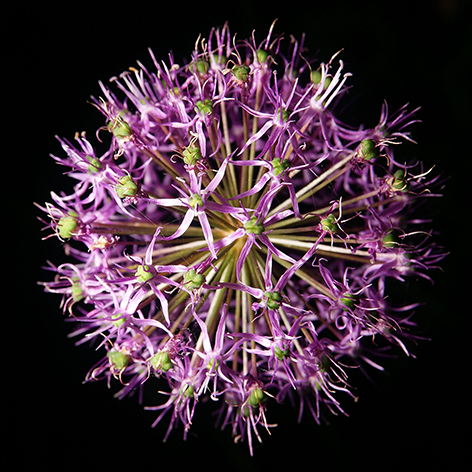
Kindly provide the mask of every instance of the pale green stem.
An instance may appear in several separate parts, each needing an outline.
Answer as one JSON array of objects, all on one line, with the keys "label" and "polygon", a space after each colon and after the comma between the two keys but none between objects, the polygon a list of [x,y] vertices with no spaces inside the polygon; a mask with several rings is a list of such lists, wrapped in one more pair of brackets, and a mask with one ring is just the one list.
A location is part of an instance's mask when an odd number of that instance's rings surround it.
[{"label": "pale green stem", "polygon": [[171,161],[163,156],[162,154],[157,151],[151,151],[145,147],[140,147],[140,149],[145,155],[149,157],[159,166],[166,172],[169,173],[180,186],[184,187],[182,183],[181,176],[179,172],[173,166]]},{"label": "pale green stem", "polygon": [[[215,327],[218,323],[222,312],[222,306],[225,298],[226,288],[222,288],[214,291],[214,295],[209,308],[205,322],[209,335],[214,331]],[[226,264],[219,280],[221,282],[226,282],[230,280],[233,269],[234,260],[232,260]],[[204,336],[202,332],[199,337],[196,346],[196,351],[202,351]],[[199,357],[195,352],[192,358],[192,366]],[[215,274],[217,273],[212,269]]]},{"label": "pale green stem", "polygon": [[[297,134],[296,138],[297,142],[298,143],[301,136],[304,132],[313,119],[315,115],[315,114],[312,113],[311,115],[303,126]],[[287,149],[285,154],[284,159],[288,159],[293,151],[293,147],[292,143],[290,143]],[[299,122],[304,118],[300,117]]]},{"label": "pale green stem", "polygon": [[[223,100],[220,105],[221,111],[221,116],[223,129],[225,148],[226,153],[225,157],[231,155],[232,151],[227,117],[226,110],[225,102]],[[226,170],[225,177],[225,183],[227,183],[229,188],[229,193],[232,195],[237,195],[238,193],[237,187],[238,189],[237,179],[234,166],[232,165],[228,165]]]},{"label": "pale green stem", "polygon": [[[168,305],[169,314],[176,310],[179,305],[183,304],[185,300],[189,297],[188,293],[182,290],[181,290],[171,299]],[[152,318],[159,321],[164,321],[164,316],[162,310],[159,310],[159,312],[155,314]],[[146,326],[143,330],[145,334],[149,336],[149,334],[153,332],[156,328],[155,326]],[[187,315],[186,310],[182,310],[182,315],[185,311],[185,315]],[[180,325],[180,322],[177,324]]]},{"label": "pale green stem", "polygon": [[[260,201],[263,197],[269,190],[270,186],[267,182],[262,192],[252,195],[249,200],[249,208],[257,208],[258,205]],[[263,166],[259,166],[258,174],[257,174],[256,178],[256,182],[258,182],[267,171],[267,169]],[[265,157],[269,156],[268,155],[267,153]]]},{"label": "pale green stem", "polygon": [[[293,217],[282,220],[271,225],[267,228],[272,230],[276,233],[302,232],[313,231],[316,227],[312,226],[310,227],[305,225],[309,220],[315,218],[320,219],[322,215],[330,210],[331,206],[331,205],[323,207],[316,210],[316,214],[308,213],[302,215],[302,219],[305,224],[303,227],[297,228],[296,227],[291,229],[285,227],[295,224],[300,224],[300,218]],[[375,203],[349,208],[350,205],[371,197],[378,195],[379,191],[378,189],[372,191],[345,201],[341,202],[343,214],[351,214],[360,212],[375,205]],[[390,200],[384,200],[383,203],[389,202]]]},{"label": "pale green stem", "polygon": [[[313,194],[312,190],[322,188],[324,182],[351,160],[355,153],[351,153],[343,159],[331,167],[318,177],[297,192],[296,192],[295,196],[298,202],[302,201],[306,198]],[[268,216],[272,216],[282,210],[288,208],[291,204],[291,199],[289,198],[283,202],[269,212]]]},{"label": "pale green stem", "polygon": [[[229,130],[228,121],[226,110],[226,104],[224,100],[220,102],[220,106],[221,114],[220,112],[222,126],[223,130],[225,149],[225,157],[229,156],[232,152],[231,141]],[[218,86],[220,94],[224,94],[224,90],[221,78],[218,83]]]},{"label": "pale green stem", "polygon": [[[166,252],[168,253],[157,260],[153,260],[154,264],[165,265],[175,263],[183,263],[188,266],[203,262],[208,256],[208,251],[198,252],[198,247],[196,244],[194,248],[190,248],[186,251],[181,251],[179,246],[174,246],[168,249],[172,249]],[[198,243],[200,248],[206,247],[206,241],[201,242],[200,240],[195,243]]]},{"label": "pale green stem", "polygon": [[[355,250],[348,248],[324,244],[319,244],[317,248],[317,253],[330,254],[330,255],[347,257],[350,256],[356,256],[356,260],[363,260],[363,261],[372,259],[372,255],[368,251],[362,250]],[[302,251],[306,251],[312,248],[313,243],[308,241],[301,241],[294,236],[285,238],[273,237],[270,238],[271,242],[285,247]],[[381,253],[379,256],[383,256]],[[389,258],[385,259],[389,261]]]},{"label": "pale green stem", "polygon": [[[278,311],[283,322],[287,330],[287,332],[289,332],[292,326],[287,317],[282,307],[279,307]],[[296,348],[300,355],[303,355],[303,350],[297,338],[293,342]]]},{"label": "pale green stem", "polygon": [[[334,300],[337,299],[336,298],[327,287],[314,278],[306,271],[302,268],[300,268],[293,274],[303,280],[323,294]],[[292,263],[278,258],[274,255],[274,259],[279,264],[286,269],[292,268]]]},{"label": "pale green stem", "polygon": [[[235,314],[234,329],[235,333],[239,332],[240,328],[241,318],[241,312],[242,302],[241,298],[243,292],[238,289],[235,293],[235,305],[234,309],[235,311],[234,316]],[[232,367],[234,371],[237,371],[238,357],[238,351],[234,352]]]},{"label": "pale green stem", "polygon": [[159,257],[166,254],[173,253],[173,254],[178,253],[178,256],[187,255],[199,250],[207,245],[206,240],[200,240],[192,242],[185,244],[173,245],[173,241],[165,241],[170,246],[160,248],[153,251],[153,257]]},{"label": "pale green stem", "polygon": [[[249,333],[248,327],[249,323],[249,302],[250,296],[246,291],[242,291],[241,298],[242,296],[242,333]],[[242,351],[243,363],[243,376],[247,375],[249,371],[248,366],[248,354],[246,350],[247,348],[247,342],[244,342]],[[242,270],[241,277],[242,284],[249,285],[249,277],[248,270],[246,264],[244,264]]]}]

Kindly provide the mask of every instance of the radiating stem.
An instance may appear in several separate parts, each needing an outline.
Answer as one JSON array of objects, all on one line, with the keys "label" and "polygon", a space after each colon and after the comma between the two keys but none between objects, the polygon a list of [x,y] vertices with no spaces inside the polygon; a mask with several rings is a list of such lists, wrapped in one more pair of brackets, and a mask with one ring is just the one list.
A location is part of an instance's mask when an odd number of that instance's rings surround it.
[{"label": "radiating stem", "polygon": [[[242,307],[242,333],[248,333],[249,331],[248,327],[249,323],[249,302],[250,296],[246,291],[242,291],[241,297]],[[243,363],[243,375],[245,376],[249,373],[248,363],[247,342],[244,342],[242,351]],[[243,284],[248,285],[249,283],[249,276],[247,266],[248,265],[244,264],[242,269],[241,276],[241,280]]]},{"label": "radiating stem", "polygon": [[[205,321],[209,335],[214,329],[218,323],[221,315],[223,302],[225,298],[226,288],[220,288],[213,291],[214,293]],[[226,258],[227,263],[223,267],[221,275],[218,281],[221,282],[228,282],[231,278],[231,274],[233,271],[234,260],[232,259]],[[203,346],[203,341],[204,337],[202,332],[196,345],[196,350],[201,351]]]},{"label": "radiating stem", "polygon": [[[341,168],[353,158],[354,153],[347,156],[337,163],[335,164],[318,177],[301,189],[295,194],[297,201],[300,202],[309,196],[313,194],[312,189],[317,187],[322,189],[322,183],[332,176],[337,170]],[[292,204],[291,203],[290,197],[269,212],[268,216],[271,216],[288,207]]]}]

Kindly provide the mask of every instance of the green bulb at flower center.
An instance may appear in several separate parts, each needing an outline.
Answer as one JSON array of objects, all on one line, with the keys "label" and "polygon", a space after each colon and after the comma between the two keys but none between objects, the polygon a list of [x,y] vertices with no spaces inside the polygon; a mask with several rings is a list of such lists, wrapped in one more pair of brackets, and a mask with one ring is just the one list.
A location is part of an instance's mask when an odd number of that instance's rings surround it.
[{"label": "green bulb at flower center", "polygon": [[257,216],[253,215],[248,221],[244,223],[244,229],[245,227],[247,233],[258,235],[262,234],[263,233],[265,229],[261,221],[256,221],[258,220]]}]

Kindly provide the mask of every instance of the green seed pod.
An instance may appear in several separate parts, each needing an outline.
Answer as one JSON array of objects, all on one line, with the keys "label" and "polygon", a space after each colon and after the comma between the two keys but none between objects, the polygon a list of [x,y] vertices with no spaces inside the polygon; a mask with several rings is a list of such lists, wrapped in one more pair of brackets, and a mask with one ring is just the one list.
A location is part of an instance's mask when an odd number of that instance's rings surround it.
[{"label": "green seed pod", "polygon": [[188,385],[183,387],[183,392],[185,397],[193,397],[194,395],[194,390],[193,385]]},{"label": "green seed pod", "polygon": [[252,216],[250,220],[243,224],[245,228],[247,233],[251,233],[254,234],[259,235],[263,233],[265,229],[262,223],[262,222],[257,223],[257,216]]},{"label": "green seed pod", "polygon": [[199,274],[193,269],[191,269],[185,274],[184,279],[184,285],[190,289],[191,290],[195,290],[199,288],[204,284],[205,280],[205,276],[203,274]]},{"label": "green seed pod", "polygon": [[138,266],[138,267],[135,273],[135,277],[137,277],[137,282],[140,283],[144,283],[146,282],[153,277],[153,276],[148,265],[143,265],[145,266]]},{"label": "green seed pod", "polygon": [[393,189],[398,190],[404,192],[408,191],[409,187],[409,185],[408,181],[406,177],[406,171],[399,169],[394,173],[393,178],[392,184],[391,184]]},{"label": "green seed pod", "polygon": [[255,387],[257,388],[252,389],[249,395],[248,402],[248,404],[255,408],[259,407],[261,403],[265,400],[265,395],[263,391],[259,388]]},{"label": "green seed pod", "polygon": [[180,91],[178,87],[168,88],[168,87],[164,79],[161,79],[161,84],[165,90],[167,90],[169,94],[175,97],[176,97],[180,95]]},{"label": "green seed pod", "polygon": [[265,292],[265,294],[264,295],[268,297],[267,303],[267,307],[270,309],[275,310],[279,308],[280,304],[283,299],[281,295],[278,291],[273,291],[275,292]]},{"label": "green seed pod", "polygon": [[240,66],[238,65],[234,66],[231,71],[233,75],[237,80],[241,82],[245,82],[248,80],[250,71],[250,67],[244,64]]},{"label": "green seed pod", "polygon": [[[314,70],[316,71],[312,71],[310,75],[311,81],[314,85],[320,84],[322,76],[322,74],[320,70]],[[327,89],[330,84],[332,79],[330,77],[326,77],[323,85],[323,89]]]},{"label": "green seed pod", "polygon": [[117,184],[115,188],[118,197],[122,199],[128,197],[132,197],[136,195],[138,188],[137,184],[134,181],[130,175],[125,175],[119,179]]},{"label": "green seed pod", "polygon": [[269,55],[270,54],[266,51],[262,49],[258,49],[257,52],[257,56],[259,63],[264,63],[266,62]]},{"label": "green seed pod", "polygon": [[358,152],[358,156],[363,159],[367,161],[369,161],[377,157],[378,157],[379,153],[378,148],[377,148],[374,140],[370,139],[365,139],[360,143],[360,147]]},{"label": "green seed pod", "polygon": [[155,370],[159,370],[163,372],[169,371],[173,366],[171,359],[168,353],[164,351],[160,351],[153,355],[149,360],[150,363]]},{"label": "green seed pod", "polygon": [[290,163],[287,158],[282,161],[280,158],[275,158],[273,159],[272,159],[271,163],[273,167],[273,171],[274,175],[278,176],[279,175],[283,172],[290,167]]},{"label": "green seed pod", "polygon": [[219,360],[214,358],[212,358],[209,362],[207,366],[207,369],[211,371],[212,371],[216,370],[219,366]]},{"label": "green seed pod", "polygon": [[77,213],[71,211],[65,216],[61,217],[57,225],[57,230],[61,239],[68,239],[72,237],[74,231],[78,225]]},{"label": "green seed pod", "polygon": [[315,70],[310,73],[311,82],[315,84],[319,84],[321,80],[322,74],[320,70]]},{"label": "green seed pod", "polygon": [[289,118],[289,114],[287,110],[284,108],[279,108],[277,111],[277,116],[282,118],[283,123],[285,123],[287,122]]},{"label": "green seed pod", "polygon": [[319,371],[324,372],[328,371],[330,369],[331,365],[331,360],[328,356],[324,355],[322,355],[321,360],[319,366]]},{"label": "green seed pod", "polygon": [[269,299],[267,302],[267,307],[272,310],[276,310],[280,307],[280,303],[276,301]]},{"label": "green seed pod", "polygon": [[346,307],[342,309],[353,309],[356,302],[357,302],[358,298],[354,295],[346,292],[340,299],[340,302]]},{"label": "green seed pod", "polygon": [[199,59],[194,62],[192,70],[197,72],[200,75],[204,75],[208,72],[209,68],[210,67],[208,62],[203,59]]},{"label": "green seed pod", "polygon": [[90,163],[87,168],[87,173],[89,174],[93,174],[98,173],[101,169],[101,161],[91,156],[86,156],[86,158],[89,162]]},{"label": "green seed pod", "polygon": [[283,350],[277,346],[274,349],[275,357],[280,361],[281,361],[289,356],[289,348]]},{"label": "green seed pod", "polygon": [[203,115],[209,115],[212,113],[213,109],[213,104],[211,100],[209,99],[205,99],[205,101],[199,100],[196,103],[197,107],[195,109],[196,111],[200,111]]},{"label": "green seed pod", "polygon": [[126,321],[126,319],[123,315],[123,313],[120,313],[112,315],[112,319],[117,320],[113,322],[114,326],[118,328],[119,327],[123,325]]},{"label": "green seed pod", "polygon": [[321,222],[321,226],[323,230],[331,233],[335,233],[337,231],[338,227],[337,225],[335,216],[333,214],[329,214],[327,217],[322,219]]},{"label": "green seed pod", "polygon": [[84,298],[83,291],[78,280],[74,280],[71,289],[72,298],[74,302],[78,302]]},{"label": "green seed pod", "polygon": [[130,359],[130,356],[126,353],[114,350],[110,350],[112,351],[108,351],[107,356],[111,365],[113,366],[113,368],[120,372],[124,370],[127,366]]},{"label": "green seed pod", "polygon": [[183,159],[185,164],[191,166],[195,165],[198,161],[202,159],[202,155],[199,147],[197,146],[193,146],[191,145],[186,148],[182,151]]},{"label": "green seed pod", "polygon": [[399,247],[400,245],[399,234],[398,230],[393,229],[386,234],[385,235],[382,240],[382,242],[383,246],[388,248]]},{"label": "green seed pod", "polygon": [[132,135],[132,131],[129,125],[126,121],[122,119],[121,113],[116,119],[108,121],[107,127],[110,132],[118,139],[126,138]]},{"label": "green seed pod", "polygon": [[201,196],[197,194],[195,194],[190,198],[190,202],[189,202],[192,207],[192,208],[196,209],[197,205],[200,207],[202,207],[205,205]]},{"label": "green seed pod", "polygon": [[213,56],[212,56],[215,63],[221,65],[225,65],[227,61],[227,57],[223,54],[220,55],[215,53]]}]

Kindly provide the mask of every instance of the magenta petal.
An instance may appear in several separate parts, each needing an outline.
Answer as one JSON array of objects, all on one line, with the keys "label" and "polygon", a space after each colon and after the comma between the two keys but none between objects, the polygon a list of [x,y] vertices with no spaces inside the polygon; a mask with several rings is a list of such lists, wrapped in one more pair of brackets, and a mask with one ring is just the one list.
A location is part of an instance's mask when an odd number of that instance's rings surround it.
[{"label": "magenta petal", "polygon": [[255,242],[255,235],[253,234],[248,234],[247,239],[242,249],[239,257],[237,261],[237,268],[236,272],[238,281],[240,280],[241,271],[245,261],[252,247]]}]

